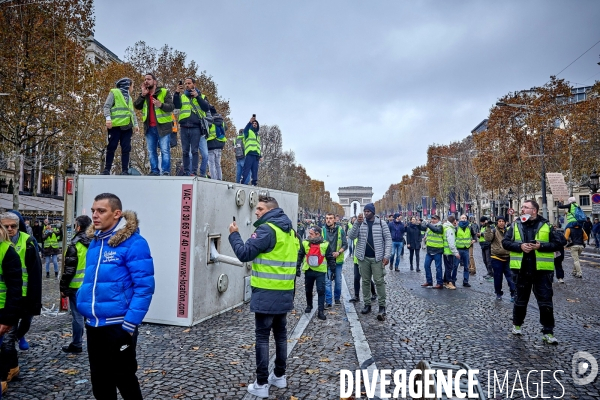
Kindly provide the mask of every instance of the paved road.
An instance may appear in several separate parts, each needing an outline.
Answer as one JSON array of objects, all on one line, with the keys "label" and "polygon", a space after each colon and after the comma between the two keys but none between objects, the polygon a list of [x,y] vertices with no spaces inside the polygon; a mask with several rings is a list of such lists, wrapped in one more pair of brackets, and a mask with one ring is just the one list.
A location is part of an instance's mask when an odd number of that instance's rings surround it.
[{"label": "paved road", "polygon": [[[543,345],[540,338],[537,305],[531,301],[522,338],[510,335],[512,306],[508,301],[496,302],[492,283],[481,280],[481,259],[476,248],[476,260],[480,274],[472,278],[473,288],[458,287],[456,291],[423,289],[424,274],[408,271],[407,255],[402,259],[400,272],[389,271],[386,278],[388,294],[388,320],[382,323],[376,320],[374,313],[366,316],[358,314],[360,323],[353,328],[363,330],[377,368],[413,369],[419,360],[446,362],[460,361],[480,370],[483,387],[487,390],[487,370],[509,371],[511,385],[518,369],[523,380],[530,369],[564,370],[559,379],[566,390],[565,399],[600,399],[600,380],[586,386],[574,386],[571,374],[571,358],[576,351],[588,351],[600,360],[600,298],[598,294],[600,270],[595,264],[583,263],[584,280],[577,280],[570,275],[572,265],[568,253],[564,264],[566,275],[564,284],[554,283],[555,301],[556,335],[562,343],[554,347]],[[150,324],[141,325],[138,349],[139,375],[145,399],[243,399],[247,384],[254,380],[254,320],[247,304],[188,329]],[[288,389],[272,388],[270,399],[339,399],[339,369],[358,369],[356,346],[363,348],[365,343],[356,343],[351,330],[352,316],[340,305],[329,311],[327,321],[311,320],[291,353],[288,364]],[[22,373],[20,379],[10,383],[5,399],[92,399],[87,354],[73,356],[62,353],[61,346],[69,343],[70,315],[36,316],[29,336],[32,349],[20,353]],[[295,312],[288,316],[288,332],[292,332],[304,310],[303,279],[299,279]],[[47,307],[58,303],[58,283],[53,279],[44,279],[44,302]],[[560,386],[545,385],[544,396],[561,395]],[[344,269],[345,280],[352,286],[352,266],[348,263]],[[514,398],[523,397],[520,392],[515,392]]]}]

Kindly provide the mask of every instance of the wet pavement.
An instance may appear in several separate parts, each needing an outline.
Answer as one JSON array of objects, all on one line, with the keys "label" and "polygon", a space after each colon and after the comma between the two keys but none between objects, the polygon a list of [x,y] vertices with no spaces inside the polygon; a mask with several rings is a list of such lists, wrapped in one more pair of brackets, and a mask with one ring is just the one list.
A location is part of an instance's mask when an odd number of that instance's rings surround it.
[{"label": "wet pavement", "polygon": [[[525,378],[530,369],[564,370],[557,375],[568,399],[600,399],[600,380],[584,386],[575,385],[572,376],[572,357],[578,351],[587,351],[600,360],[600,298],[597,287],[600,282],[600,269],[596,263],[583,263],[583,280],[571,277],[572,262],[567,252],[564,284],[554,283],[555,333],[560,342],[556,347],[542,344],[536,302],[531,299],[521,338],[511,335],[512,304],[507,299],[496,302],[492,282],[484,281],[480,253],[477,247],[475,251],[478,274],[470,279],[472,288],[463,288],[460,283],[456,291],[420,288],[425,273],[409,272],[407,254],[402,258],[399,272],[389,270],[386,277],[388,304],[386,322],[377,321],[374,313],[357,316],[378,369],[413,369],[419,361],[451,363],[463,362],[480,371],[479,377],[484,390],[488,389],[488,369],[503,375],[508,371],[511,386],[518,370],[525,386]],[[190,328],[145,324],[141,325],[137,351],[139,367],[138,375],[145,399],[243,399],[247,392],[247,385],[255,380],[254,317],[246,304]],[[334,306],[327,314],[328,319],[322,322],[314,316],[300,336],[288,359],[288,387],[284,389],[271,388],[270,399],[339,399],[339,369],[358,370],[357,343],[351,331],[351,319],[344,306]],[[70,314],[59,312],[35,317],[28,338],[31,350],[20,352],[21,376],[10,384],[5,399],[92,399],[87,353],[67,356],[60,348],[70,342]],[[297,280],[296,311],[288,315],[288,334],[291,335],[305,308],[303,277]],[[59,305],[58,280],[44,278],[44,305],[49,308]],[[550,375],[544,388],[544,396],[561,396],[562,389]],[[352,293],[352,265],[347,263],[344,268],[344,275]],[[514,392],[512,398],[534,398],[535,388],[530,386],[530,395]],[[496,393],[496,398],[510,398],[507,394]]]}]

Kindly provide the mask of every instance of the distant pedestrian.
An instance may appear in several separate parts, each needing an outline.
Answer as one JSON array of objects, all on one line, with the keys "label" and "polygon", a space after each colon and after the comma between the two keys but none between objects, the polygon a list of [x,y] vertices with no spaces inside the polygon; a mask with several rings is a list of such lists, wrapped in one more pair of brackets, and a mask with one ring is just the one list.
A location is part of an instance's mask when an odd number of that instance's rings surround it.
[{"label": "distant pedestrian", "polygon": [[48,220],[45,220],[45,224],[42,236],[43,244],[43,254],[45,258],[46,264],[46,278],[50,278],[50,261],[52,261],[54,268],[55,278],[59,277],[58,276],[58,263],[57,258],[60,253],[60,248],[59,241],[62,241],[62,235],[59,229],[53,228],[50,224]]},{"label": "distant pedestrian", "polygon": [[566,227],[570,227],[574,223],[577,221],[575,214],[576,211],[579,206],[576,202],[576,201],[575,197],[569,197],[567,203],[568,204],[558,205],[557,208],[560,209],[567,209],[566,213],[567,225]]},{"label": "distant pedestrian", "polygon": [[476,235],[471,226],[466,215],[460,215],[460,220],[456,229],[456,246],[459,253],[461,264],[464,268],[463,275],[463,287],[470,287],[469,281],[470,269],[470,249],[476,241]]},{"label": "distant pedestrian", "polygon": [[131,148],[131,141],[133,133],[139,133],[138,121],[135,112],[131,94],[133,90],[133,81],[129,78],[124,77],[118,80],[115,85],[117,87],[110,90],[103,107],[103,113],[106,120],[106,125],[108,132],[108,142],[106,150],[106,161],[102,175],[110,175],[116,149],[121,144],[121,175],[129,175],[129,164]]},{"label": "distant pedestrian", "polygon": [[587,217],[585,223],[584,221],[582,227],[587,236],[587,245],[589,245],[590,238],[593,225],[590,219],[590,217]]},{"label": "distant pedestrian", "polygon": [[512,273],[510,269],[510,252],[502,247],[502,241],[506,233],[506,221],[503,216],[499,216],[496,220],[496,227],[491,227],[485,231],[485,240],[490,243],[491,253],[491,261],[494,272],[494,285],[496,297],[496,300],[502,300],[503,292],[502,287],[503,275],[506,280],[510,291],[510,299],[512,303],[516,294],[516,287],[513,280]]},{"label": "distant pedestrian", "polygon": [[236,158],[236,183],[240,183],[248,185],[250,181],[250,175],[249,173],[241,183],[241,179],[243,170],[245,163],[244,135],[244,129],[240,129],[236,138],[235,143],[234,150]]},{"label": "distant pedestrian", "polygon": [[594,223],[592,229],[592,233],[594,237],[595,246],[596,248],[600,248],[600,221],[598,218],[594,218]]},{"label": "distant pedestrian", "polygon": [[399,267],[400,257],[404,255],[404,239],[406,228],[402,221],[402,218],[399,213],[394,213],[392,221],[388,223],[392,239],[392,253],[389,265],[391,271],[394,267],[396,271],[399,271]]},{"label": "distant pedestrian", "polygon": [[[426,255],[424,263],[424,267],[426,276],[426,282],[420,286],[424,287],[432,287],[435,289],[443,289],[442,257],[444,252],[445,243],[444,234],[444,228],[441,223],[439,216],[433,215],[431,218],[431,224],[424,221],[419,226],[421,231],[426,231]],[[433,285],[433,279],[431,271],[431,263],[435,261],[436,275],[436,286]]]},{"label": "distant pedestrian", "polygon": [[[443,287],[453,290],[456,289],[457,272],[460,258],[460,253],[457,247],[456,233],[457,231],[457,222],[454,216],[451,214],[443,224],[443,229],[444,249],[443,253],[444,275],[444,280]],[[468,269],[466,275],[468,279]]]},{"label": "distant pedestrian", "polygon": [[372,202],[364,206],[363,213],[359,214],[357,220],[352,229],[348,234],[348,238],[351,240],[358,238],[355,254],[357,258],[362,278],[364,308],[360,311],[363,315],[371,312],[370,286],[371,276],[374,280],[379,300],[379,308],[377,319],[383,322],[386,318],[386,293],[384,275],[385,277],[385,267],[389,262],[392,244],[391,235],[388,228],[375,213],[375,207]]},{"label": "distant pedestrian", "polygon": [[480,245],[483,262],[486,268],[487,274],[482,278],[489,281],[493,280],[494,274],[491,264],[491,250],[490,243],[485,240],[485,231],[493,227],[493,223],[488,222],[488,218],[483,215],[480,219],[480,224],[479,231],[476,235],[478,236]]},{"label": "distant pedestrian", "polygon": [[418,223],[416,218],[412,217],[409,223],[406,228],[406,241],[409,252],[410,270],[412,271],[414,266],[413,261],[413,256],[415,257],[416,269],[417,272],[420,272],[420,264],[419,257],[420,259],[419,251],[421,247],[422,234]]},{"label": "distant pedestrian", "polygon": [[565,237],[567,241],[566,247],[570,250],[571,255],[573,259],[573,270],[572,275],[578,278],[582,278],[582,273],[580,261],[580,256],[585,246],[585,243],[588,238],[587,234],[583,229],[578,221],[575,221],[571,227],[566,228],[565,233]]},{"label": "distant pedestrian", "polygon": [[[146,142],[148,151],[151,170],[149,175],[153,176],[166,175],[170,175],[171,166],[170,157],[172,125],[172,119],[171,114],[174,109],[173,100],[172,96],[166,88],[158,86],[158,82],[152,73],[147,73],[144,78],[141,88],[141,93],[134,102],[134,107],[142,112],[142,118],[144,125]],[[160,148],[161,158],[161,164],[159,169],[157,148]],[[179,118],[181,122],[181,113]]]}]

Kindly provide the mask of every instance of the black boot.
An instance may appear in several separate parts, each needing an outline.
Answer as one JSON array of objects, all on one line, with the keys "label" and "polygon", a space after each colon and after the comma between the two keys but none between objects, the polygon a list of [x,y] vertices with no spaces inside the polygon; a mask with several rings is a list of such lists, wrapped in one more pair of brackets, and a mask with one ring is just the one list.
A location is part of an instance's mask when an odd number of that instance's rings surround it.
[{"label": "black boot", "polygon": [[411,265],[410,268],[411,271],[413,271],[413,265]]},{"label": "black boot", "polygon": [[110,175],[110,169],[105,169],[104,171],[103,169],[102,175]]},{"label": "black boot", "polygon": [[384,321],[386,317],[386,307],[384,306],[379,306],[379,311],[377,317],[378,320],[380,321]]},{"label": "black boot", "polygon": [[326,317],[324,313],[324,310],[320,309],[319,308],[317,318],[321,320],[326,320]]},{"label": "black boot", "polygon": [[46,272],[46,278],[50,278],[50,273],[48,272]]},{"label": "black boot", "polygon": [[55,279],[58,278],[58,272],[55,272]]},{"label": "black boot", "polygon": [[365,305],[363,309],[361,310],[361,314],[367,314],[371,312],[371,305]]},{"label": "black boot", "polygon": [[309,313],[312,312],[313,304],[313,293],[306,293],[307,306],[305,310],[305,313]]},{"label": "black boot", "polygon": [[360,300],[358,296],[355,296],[348,301],[354,303],[359,302],[359,300]]},{"label": "black boot", "polygon": [[312,306],[307,306],[305,310],[305,313],[311,313],[312,311]]}]

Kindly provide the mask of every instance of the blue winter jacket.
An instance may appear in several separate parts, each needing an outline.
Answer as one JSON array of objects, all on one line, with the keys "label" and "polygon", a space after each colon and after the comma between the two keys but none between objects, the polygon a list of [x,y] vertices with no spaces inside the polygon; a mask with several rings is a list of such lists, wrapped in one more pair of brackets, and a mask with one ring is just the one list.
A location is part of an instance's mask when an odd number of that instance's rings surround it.
[{"label": "blue winter jacket", "polygon": [[79,311],[86,319],[86,324],[93,327],[108,325],[119,324],[128,332],[134,332],[136,328],[143,320],[149,308],[155,287],[153,262],[148,244],[144,238],[139,234],[137,215],[131,211],[125,211],[121,219],[110,236],[100,240],[91,226],[86,233],[93,238],[87,251],[84,281],[77,293],[77,307]]},{"label": "blue winter jacket", "polygon": [[388,224],[393,242],[403,242],[406,229],[405,225],[401,222],[400,222],[393,221]]},{"label": "blue winter jacket", "polygon": [[[259,254],[270,252],[276,246],[276,236],[275,232],[266,222],[272,223],[281,229],[286,233],[293,229],[292,221],[286,215],[281,208],[275,208],[267,212],[258,220],[253,224],[257,228],[245,244],[238,232],[233,232],[229,237],[229,241],[236,256],[241,262],[252,262]],[[289,312],[294,309],[294,290],[272,290],[253,287],[250,308],[250,312],[269,314],[281,314]]]}]

